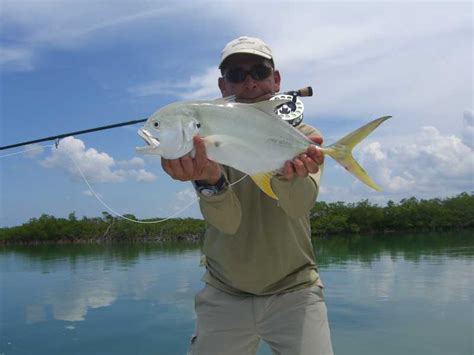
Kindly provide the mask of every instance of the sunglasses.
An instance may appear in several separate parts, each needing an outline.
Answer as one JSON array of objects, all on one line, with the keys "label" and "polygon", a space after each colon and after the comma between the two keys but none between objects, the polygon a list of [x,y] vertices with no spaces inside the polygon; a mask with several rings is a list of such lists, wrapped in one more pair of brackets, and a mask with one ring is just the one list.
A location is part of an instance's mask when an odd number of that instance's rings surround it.
[{"label": "sunglasses", "polygon": [[271,75],[273,69],[263,64],[256,64],[251,67],[249,71],[239,67],[227,70],[224,75],[225,79],[232,83],[240,83],[245,81],[248,74],[255,80],[263,80],[267,78]]}]

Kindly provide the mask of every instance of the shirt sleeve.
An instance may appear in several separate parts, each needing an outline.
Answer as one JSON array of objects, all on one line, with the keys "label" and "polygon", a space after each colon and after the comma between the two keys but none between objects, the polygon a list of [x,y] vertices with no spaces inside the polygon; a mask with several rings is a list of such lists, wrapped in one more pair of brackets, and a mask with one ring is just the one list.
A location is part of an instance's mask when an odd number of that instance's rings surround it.
[{"label": "shirt sleeve", "polygon": [[215,195],[211,196],[205,196],[199,193],[198,192],[200,209],[206,221],[225,234],[235,234],[240,225],[242,215],[240,201],[232,189],[232,187],[226,186],[222,191]]},{"label": "shirt sleeve", "polygon": [[300,177],[296,177],[289,181],[279,175],[272,178],[271,183],[272,188],[279,200],[278,201],[279,205],[285,212],[289,216],[293,218],[298,218],[308,213],[315,203],[318,195],[320,179],[323,168],[323,166],[319,166],[319,171],[315,174],[311,174],[304,178]]}]

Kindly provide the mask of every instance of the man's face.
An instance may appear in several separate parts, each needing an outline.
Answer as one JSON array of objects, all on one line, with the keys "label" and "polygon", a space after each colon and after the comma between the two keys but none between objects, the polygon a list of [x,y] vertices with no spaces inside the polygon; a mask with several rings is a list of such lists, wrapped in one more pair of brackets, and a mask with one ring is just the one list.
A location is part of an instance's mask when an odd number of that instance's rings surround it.
[{"label": "man's face", "polygon": [[[236,95],[236,102],[251,103],[268,99],[275,93],[280,90],[280,75],[278,71],[271,70],[273,71],[268,78],[260,80],[253,79],[251,75],[247,74],[244,81],[239,83],[234,83],[225,78],[219,78],[219,87],[223,96]],[[245,54],[237,54],[227,58],[224,72],[234,69],[240,68],[247,71],[251,70],[252,67],[256,65],[262,64],[270,66],[269,62],[263,58],[258,56]]]}]

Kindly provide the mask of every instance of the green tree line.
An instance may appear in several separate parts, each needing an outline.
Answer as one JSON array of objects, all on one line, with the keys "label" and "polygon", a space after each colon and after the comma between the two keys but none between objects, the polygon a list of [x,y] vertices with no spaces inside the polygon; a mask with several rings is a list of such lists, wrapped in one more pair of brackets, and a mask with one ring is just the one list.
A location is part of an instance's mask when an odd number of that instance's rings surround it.
[{"label": "green tree line", "polygon": [[444,199],[435,198],[418,200],[414,197],[403,199],[398,203],[389,200],[384,208],[373,204],[366,200],[355,203],[334,202],[336,203],[317,202],[311,211],[311,222],[313,234],[318,235],[383,233],[401,231],[429,231],[463,229],[469,229],[474,227],[474,194],[462,193],[456,196]]},{"label": "green tree line", "polygon": [[[355,203],[334,202],[336,203],[316,202],[310,215],[313,237],[317,237],[330,235],[353,234],[365,234],[410,231],[429,231],[467,229],[474,229],[474,194],[462,193],[454,197],[439,199],[418,200],[414,197],[403,199],[398,203],[390,201],[384,207],[373,204],[366,200]],[[106,212],[100,217],[93,218],[85,217],[78,219],[73,211],[66,219],[44,214],[38,218],[33,218],[23,225],[0,229],[0,243],[82,242],[121,241],[181,241],[196,242],[201,241],[205,230],[205,222],[199,219],[185,218],[172,219],[156,224],[139,224],[115,217]],[[134,215],[125,215],[129,218],[136,219]]]}]

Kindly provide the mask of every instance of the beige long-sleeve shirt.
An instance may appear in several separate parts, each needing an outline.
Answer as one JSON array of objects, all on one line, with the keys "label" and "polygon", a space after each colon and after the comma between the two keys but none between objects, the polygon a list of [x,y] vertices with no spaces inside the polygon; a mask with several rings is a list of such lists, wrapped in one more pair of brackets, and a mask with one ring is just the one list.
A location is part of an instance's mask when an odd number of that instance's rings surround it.
[{"label": "beige long-sleeve shirt", "polygon": [[[272,177],[271,186],[279,200],[274,200],[263,193],[249,177],[234,185],[226,188],[218,194],[210,197],[200,195],[200,209],[207,223],[207,227],[203,251],[206,257],[206,272],[202,280],[219,289],[232,294],[266,295],[291,291],[315,285],[321,284],[317,270],[311,239],[309,212],[316,200],[322,167],[320,171],[305,178],[297,177],[289,181],[277,176]],[[230,184],[242,178],[245,174],[232,168],[223,166],[223,171]],[[303,124],[297,127],[306,135],[319,134],[313,127]]]}]

